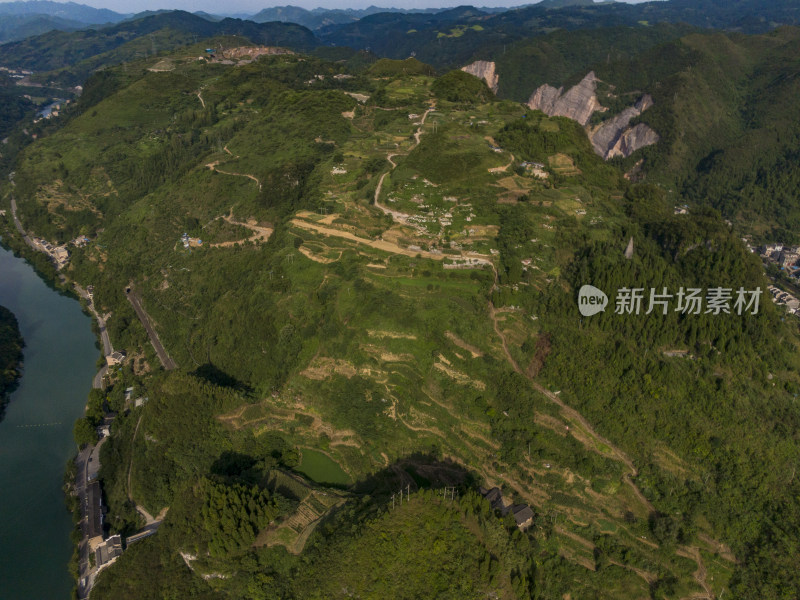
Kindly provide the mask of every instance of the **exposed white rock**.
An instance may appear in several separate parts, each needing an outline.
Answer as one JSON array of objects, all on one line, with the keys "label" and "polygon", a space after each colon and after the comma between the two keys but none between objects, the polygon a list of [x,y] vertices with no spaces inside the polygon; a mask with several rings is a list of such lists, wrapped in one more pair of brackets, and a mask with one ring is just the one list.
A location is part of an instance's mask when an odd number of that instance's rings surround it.
[{"label": "exposed white rock", "polygon": [[656,143],[660,139],[657,133],[645,124],[640,123],[633,127],[629,127],[630,121],[641,114],[645,110],[654,104],[651,95],[645,94],[632,106],[627,108],[617,115],[588,131],[591,142],[596,153],[606,159],[621,156],[627,157],[640,148]]},{"label": "exposed white rock", "polygon": [[528,106],[533,110],[540,110],[550,116],[563,116],[574,120],[585,126],[595,152],[606,160],[618,156],[627,157],[640,148],[656,143],[660,139],[657,133],[648,126],[641,123],[631,127],[629,122],[653,105],[653,98],[646,93],[632,106],[627,108],[617,115],[594,127],[589,127],[588,124],[594,112],[608,110],[600,104],[596,94],[596,85],[598,80],[592,71],[577,84],[564,93],[563,87],[558,88],[545,84],[536,89],[528,101]]},{"label": "exposed white rock", "polygon": [[499,76],[496,72],[496,63],[489,61],[475,61],[469,65],[462,67],[461,70],[479,78],[484,80],[489,88],[496,94],[498,90],[499,80]]},{"label": "exposed white rock", "polygon": [[657,143],[660,138],[655,131],[645,124],[640,123],[635,126],[627,129],[622,133],[617,141],[604,158],[608,159],[617,156],[628,157],[639,149]]},{"label": "exposed white rock", "polygon": [[596,96],[596,85],[597,79],[594,72],[590,72],[577,84],[563,94],[563,87],[557,89],[547,84],[541,86],[533,93],[528,102],[528,106],[533,110],[540,110],[550,116],[563,116],[574,120],[586,126],[594,112],[607,110],[600,103]]}]

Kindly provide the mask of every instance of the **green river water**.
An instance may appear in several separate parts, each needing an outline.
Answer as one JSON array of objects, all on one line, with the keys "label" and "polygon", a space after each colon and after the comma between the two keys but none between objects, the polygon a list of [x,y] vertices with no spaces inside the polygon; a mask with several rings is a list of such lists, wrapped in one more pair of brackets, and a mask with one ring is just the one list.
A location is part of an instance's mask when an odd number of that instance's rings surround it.
[{"label": "green river water", "polygon": [[23,260],[0,247],[0,303],[15,314],[25,341],[23,371],[19,387],[12,395],[0,428],[0,600],[68,600],[73,584],[67,567],[72,551],[70,536],[72,525],[63,500],[62,485],[66,462],[77,451],[71,435],[73,424],[83,413],[99,353],[89,317],[84,314],[76,300],[60,295],[47,286]]}]

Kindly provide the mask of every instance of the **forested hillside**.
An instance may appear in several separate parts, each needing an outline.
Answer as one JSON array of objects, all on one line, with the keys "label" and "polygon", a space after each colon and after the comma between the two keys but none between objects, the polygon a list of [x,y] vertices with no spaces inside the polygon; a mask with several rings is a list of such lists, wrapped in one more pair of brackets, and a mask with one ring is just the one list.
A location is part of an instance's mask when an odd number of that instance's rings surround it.
[{"label": "forested hillside", "polygon": [[[306,50],[318,45],[312,33],[302,26],[285,23],[256,23],[234,19],[226,19],[216,22],[182,11],[170,11],[120,23],[112,26],[75,32],[54,31],[22,40],[0,45],[0,66],[25,68],[36,72],[61,70],[54,77],[59,84],[79,85],[96,69],[187,45],[201,37],[205,38],[217,35],[242,35],[255,44],[283,46]],[[49,75],[44,81],[54,80]]]}]

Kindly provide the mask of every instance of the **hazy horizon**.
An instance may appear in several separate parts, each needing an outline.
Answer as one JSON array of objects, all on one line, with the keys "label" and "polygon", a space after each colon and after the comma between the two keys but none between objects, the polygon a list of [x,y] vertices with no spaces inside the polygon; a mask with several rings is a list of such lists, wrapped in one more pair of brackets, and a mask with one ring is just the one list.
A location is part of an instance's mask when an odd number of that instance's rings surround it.
[{"label": "hazy horizon", "polygon": [[[214,14],[236,14],[241,13],[254,14],[265,8],[291,5],[311,10],[315,8],[338,9],[363,9],[373,5],[383,8],[396,8],[421,10],[427,8],[447,8],[468,5],[479,7],[514,7],[535,4],[540,1],[479,0],[475,2],[451,0],[415,0],[399,2],[391,0],[352,0],[345,2],[334,0],[289,0],[280,2],[265,2],[261,0],[233,0],[225,4],[224,10],[221,11],[219,3],[212,0],[136,0],[130,2],[123,0],[87,0],[74,2],[96,8],[104,8],[125,14],[136,13],[149,10],[170,9],[186,10],[190,12],[203,11]],[[639,3],[647,0],[621,0],[627,3]],[[1,4],[15,0],[0,0]]]}]

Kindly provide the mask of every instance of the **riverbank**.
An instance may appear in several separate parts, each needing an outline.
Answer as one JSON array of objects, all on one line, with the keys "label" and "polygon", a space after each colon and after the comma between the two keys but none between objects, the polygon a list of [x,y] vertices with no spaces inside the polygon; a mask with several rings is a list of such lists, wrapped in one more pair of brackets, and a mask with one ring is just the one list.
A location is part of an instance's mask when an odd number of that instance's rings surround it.
[{"label": "riverbank", "polygon": [[[94,305],[92,294],[77,283],[72,281],[57,269],[50,256],[43,254],[24,229],[18,217],[16,202],[12,195],[11,202],[11,220],[14,228],[6,227],[6,236],[0,237],[0,246],[13,248],[15,258],[25,262],[54,293],[77,300],[84,314],[92,316],[96,324],[104,357],[114,352],[106,327],[106,322],[110,314],[100,316]],[[96,534],[89,525],[91,517],[90,503],[92,493],[90,481],[96,479],[100,464],[98,452],[101,445],[87,447],[80,451],[69,466],[75,468],[71,489],[67,489],[66,493],[73,493],[79,506],[79,520],[77,524],[81,539],[77,543],[77,565],[70,563],[70,570],[76,570],[71,577],[79,598],[87,598],[97,571],[90,563],[91,548],[90,537]],[[105,363],[92,379],[92,388],[103,389],[108,368]],[[86,396],[83,397],[82,411],[69,423],[70,439],[74,442],[71,424],[86,411]]]},{"label": "riverbank", "polygon": [[[101,316],[96,310],[91,294],[76,282],[72,281],[57,269],[51,257],[40,250],[27,233],[18,217],[16,201],[12,194],[10,202],[11,207],[10,220],[13,225],[13,230],[9,227],[0,238],[0,246],[12,251],[15,256],[24,259],[44,282],[57,293],[66,295],[77,300],[83,299],[86,303],[86,313],[93,317],[97,325],[103,356],[109,356],[114,350],[107,331],[106,323],[111,313]],[[100,390],[104,384],[104,378],[108,371],[108,365],[103,365],[93,379],[93,387]]]},{"label": "riverbank", "polygon": [[83,416],[92,377],[96,371],[97,349],[90,319],[78,304],[46,284],[27,262],[5,249],[0,249],[0,303],[15,314],[25,344],[25,359],[23,373],[7,407],[5,418],[0,424],[0,483],[4,492],[0,497],[0,511],[6,518],[0,521],[0,554],[9,560],[0,561],[0,586],[4,598],[70,598],[75,580],[67,568],[73,549],[71,534],[74,528],[71,516],[64,508],[63,482],[64,466],[76,453],[72,432],[74,421]]}]

